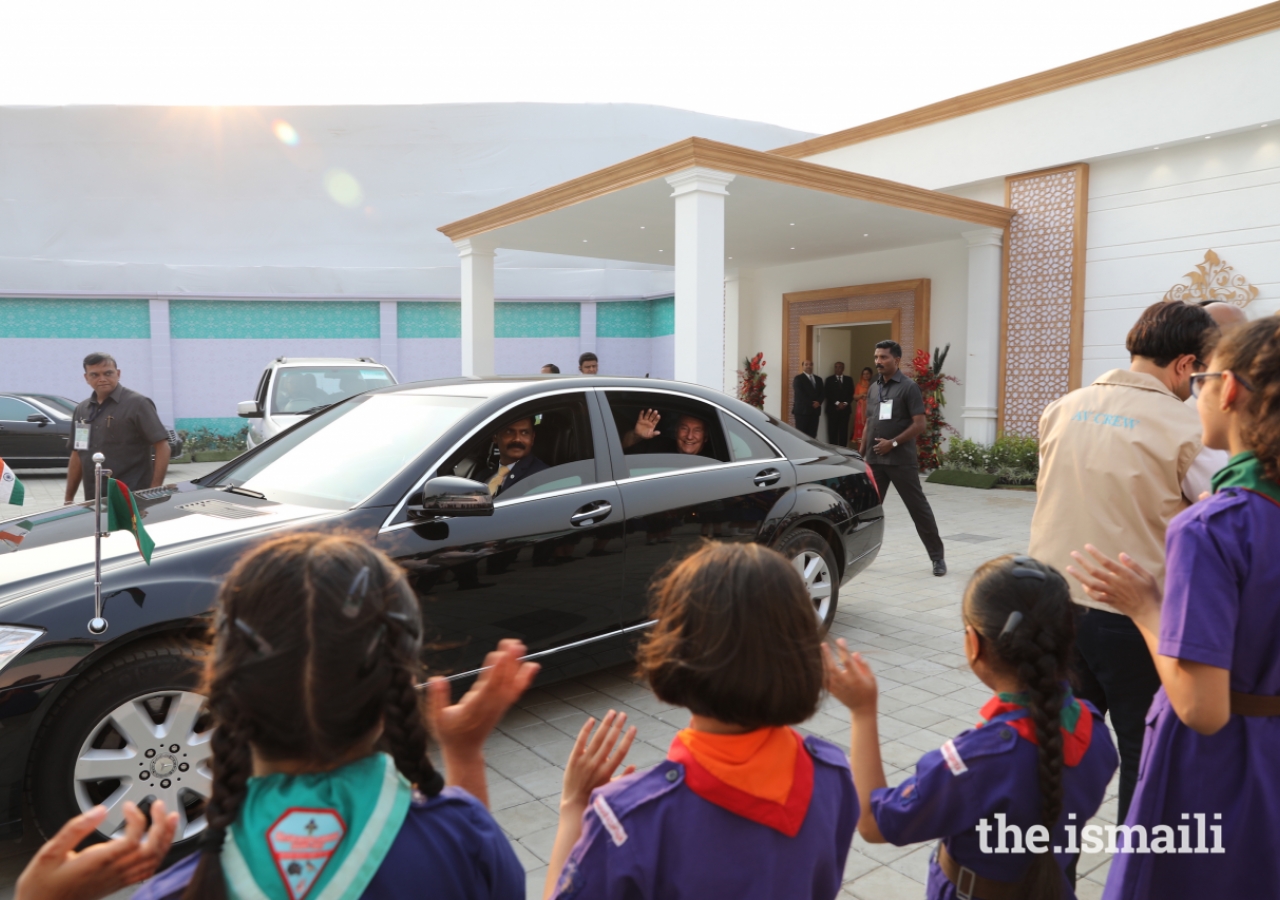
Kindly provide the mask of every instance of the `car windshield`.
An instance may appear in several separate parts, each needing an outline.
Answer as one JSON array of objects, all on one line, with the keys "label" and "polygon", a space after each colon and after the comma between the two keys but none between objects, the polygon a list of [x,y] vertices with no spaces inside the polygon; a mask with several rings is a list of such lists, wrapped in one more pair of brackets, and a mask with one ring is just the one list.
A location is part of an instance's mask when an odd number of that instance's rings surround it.
[{"label": "car windshield", "polygon": [[395,383],[389,371],[383,367],[372,365],[368,366],[302,366],[281,368],[276,375],[272,393],[271,414],[307,414],[365,391],[390,385]]},{"label": "car windshield", "polygon": [[342,510],[359,504],[432,444],[483,398],[381,392],[358,398],[317,415],[245,459],[207,486],[225,486],[258,494],[271,501]]}]

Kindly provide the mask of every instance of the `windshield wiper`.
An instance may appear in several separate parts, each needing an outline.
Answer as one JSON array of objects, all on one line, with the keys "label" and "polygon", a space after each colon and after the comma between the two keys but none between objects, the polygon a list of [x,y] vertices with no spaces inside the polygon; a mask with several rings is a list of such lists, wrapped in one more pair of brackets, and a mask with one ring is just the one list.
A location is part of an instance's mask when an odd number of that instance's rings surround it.
[{"label": "windshield wiper", "polygon": [[325,409],[334,404],[331,403],[327,403],[325,404],[318,405],[297,413],[288,413],[291,415],[299,415],[303,416],[312,414]]},{"label": "windshield wiper", "polygon": [[266,499],[265,495],[259,492],[233,485],[230,485],[224,488],[225,491],[264,500]]}]

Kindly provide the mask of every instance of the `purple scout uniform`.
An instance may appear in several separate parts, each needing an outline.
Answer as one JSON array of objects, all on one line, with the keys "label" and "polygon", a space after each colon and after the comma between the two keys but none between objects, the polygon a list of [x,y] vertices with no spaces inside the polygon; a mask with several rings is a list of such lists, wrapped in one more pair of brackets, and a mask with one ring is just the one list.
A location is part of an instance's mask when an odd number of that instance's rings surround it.
[{"label": "purple scout uniform", "polygon": [[621,778],[593,792],[581,837],[570,854],[557,887],[556,898],[624,898],[628,900],[730,897],[740,900],[787,898],[791,900],[830,900],[838,893],[859,810],[847,759],[836,746],[810,735],[803,742],[814,763],[812,798],[803,823],[795,838],[735,814],[700,797],[684,783],[684,766],[668,759],[645,773]]},{"label": "purple scout uniform", "polygon": [[[960,734],[941,749],[926,753],[918,763],[915,774],[895,787],[876,789],[871,796],[872,813],[883,836],[895,846],[944,838],[949,853],[958,862],[983,877],[1006,882],[1019,882],[1031,864],[1031,854],[985,852],[977,826],[982,819],[993,826],[985,841],[990,850],[1000,847],[997,814],[1022,834],[1033,825],[1041,824],[1041,797],[1038,774],[1038,748],[1007,724],[1028,714],[1024,708],[994,716],[988,723]],[[1092,740],[1077,766],[1062,768],[1063,812],[1052,834],[1051,848],[1065,848],[1079,843],[1079,831],[1100,807],[1108,784],[1118,765],[1118,756],[1102,717],[1084,700],[1082,714],[1093,715]],[[930,860],[926,896],[932,900],[954,900],[957,891],[934,859]],[[1055,854],[1060,867],[1065,868],[1074,854],[1063,851]],[[1064,899],[1076,896],[1064,875]],[[1075,826],[1076,841],[1070,841],[1067,825]],[[1011,837],[1004,846],[1013,848]]]},{"label": "purple scout uniform", "polygon": [[[1126,824],[1142,824],[1149,834],[1157,824],[1171,826],[1183,845],[1177,826],[1190,826],[1190,846],[1214,847],[1213,825],[1220,826],[1222,853],[1118,854],[1109,872],[1104,898],[1191,897],[1280,898],[1280,855],[1276,851],[1276,832],[1280,825],[1280,718],[1233,715],[1218,733],[1204,737],[1180,721],[1161,687],[1148,714],[1138,782]],[[1230,670],[1231,691],[1266,696],[1280,695],[1280,505],[1256,493],[1227,487],[1175,517],[1168,530],[1166,587],[1161,615],[1159,651],[1162,655]]]},{"label": "purple scout uniform", "polygon": [[[486,808],[462,788],[446,787],[438,796],[428,799],[416,792],[404,822],[381,865],[362,895],[362,900],[416,896],[438,900],[524,900],[526,876],[509,843]],[[170,900],[181,896],[194,873],[200,854],[194,853],[142,885],[132,900]]]}]

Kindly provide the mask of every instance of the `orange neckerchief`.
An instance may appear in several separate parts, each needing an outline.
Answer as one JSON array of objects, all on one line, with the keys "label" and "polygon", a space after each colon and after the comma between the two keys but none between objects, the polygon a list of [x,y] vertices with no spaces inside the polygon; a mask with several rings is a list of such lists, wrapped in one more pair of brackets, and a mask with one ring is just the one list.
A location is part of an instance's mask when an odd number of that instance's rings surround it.
[{"label": "orange neckerchief", "polygon": [[668,758],[685,766],[685,781],[696,795],[729,811],[794,837],[803,823],[813,792],[813,761],[803,746],[801,735],[788,727],[764,728],[738,735],[724,735],[686,729],[679,732],[671,745]]}]

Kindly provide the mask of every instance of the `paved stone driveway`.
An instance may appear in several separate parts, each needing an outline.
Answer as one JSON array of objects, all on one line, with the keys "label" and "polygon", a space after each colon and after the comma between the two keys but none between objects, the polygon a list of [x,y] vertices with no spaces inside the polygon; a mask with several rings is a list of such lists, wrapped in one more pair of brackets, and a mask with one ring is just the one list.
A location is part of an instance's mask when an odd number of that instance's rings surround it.
[{"label": "paved stone driveway", "polygon": [[[1025,552],[1035,493],[925,485],[947,547],[949,575],[934,578],[926,554],[896,493],[887,501],[886,543],[875,563],[845,590],[832,632],[868,658],[879,680],[882,753],[890,785],[906,777],[922,754],[976,723],[978,710],[991,695],[970,672],[963,656],[959,605],[964,586],[977,564],[1002,553]],[[506,718],[487,746],[491,807],[528,872],[528,897],[540,897],[556,828],[562,764],[584,719],[618,708],[640,731],[628,760],[643,769],[662,760],[675,733],[687,724],[688,712],[665,705],[632,679],[631,666],[620,666],[594,675],[532,691]],[[842,896],[876,900],[923,897],[931,845],[869,845],[856,836],[846,867]],[[849,749],[848,711],[827,698],[818,714],[801,728]],[[1099,897],[1109,863],[1103,854],[1081,859],[1080,900]],[[1114,781],[1098,818],[1113,823],[1116,809]]]},{"label": "paved stone driveway", "polygon": [[[990,695],[970,672],[963,657],[959,604],[965,582],[979,562],[1003,553],[1025,551],[1035,494],[925,485],[947,545],[948,576],[933,578],[925,553],[895,492],[887,502],[886,544],[875,563],[844,591],[832,632],[868,657],[881,684],[880,721],[883,757],[891,785],[906,776],[920,756],[976,722],[978,710]],[[632,679],[630,666],[621,666],[583,678],[530,691],[487,743],[491,807],[528,872],[528,897],[540,897],[555,831],[563,764],[572,745],[572,738],[588,714],[598,717],[611,708],[625,711],[640,731],[629,760],[642,769],[660,761],[678,729],[687,725],[688,713],[662,703]],[[876,900],[923,897],[930,846],[869,845],[856,836],[846,867],[842,896]],[[848,749],[849,723],[846,710],[828,698],[817,715],[802,727]],[[0,847],[0,900],[10,900],[13,881],[36,845],[29,840]],[[1101,853],[1081,860],[1080,900],[1099,897],[1109,863]],[[50,506],[62,502],[57,479],[27,478],[28,491],[50,493]],[[1116,805],[1114,781],[1098,818],[1114,823]],[[201,474],[193,464],[179,475],[187,479]]]}]

